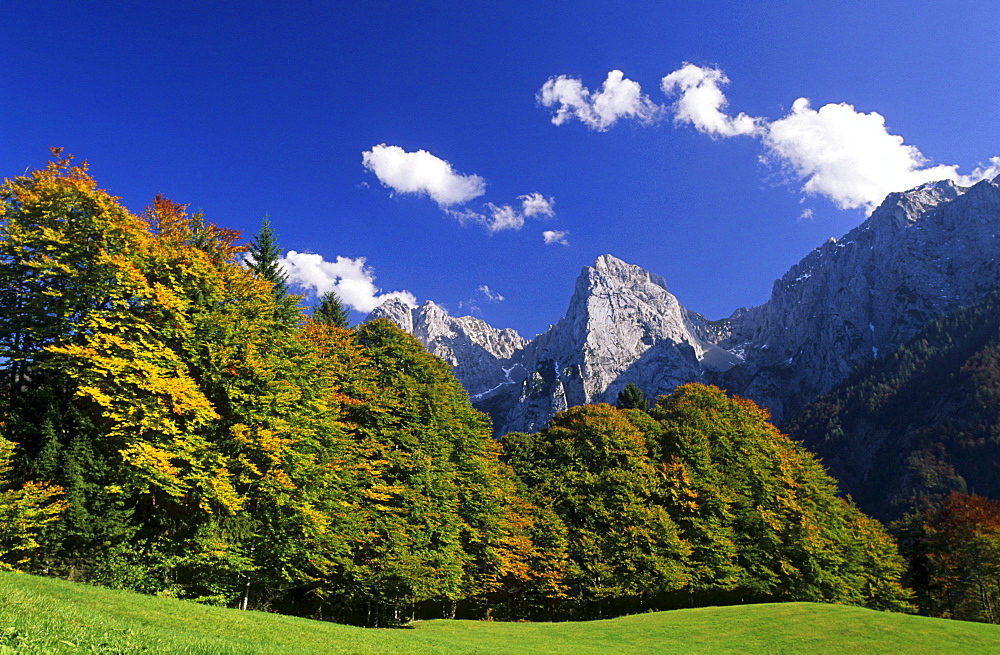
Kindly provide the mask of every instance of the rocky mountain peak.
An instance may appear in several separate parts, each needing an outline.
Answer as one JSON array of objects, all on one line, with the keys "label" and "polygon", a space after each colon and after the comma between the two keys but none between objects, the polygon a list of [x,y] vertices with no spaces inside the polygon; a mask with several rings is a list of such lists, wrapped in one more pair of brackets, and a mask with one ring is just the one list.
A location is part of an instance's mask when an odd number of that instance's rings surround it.
[{"label": "rocky mountain peak", "polygon": [[609,254],[598,256],[593,266],[584,268],[578,282],[585,280],[590,281],[603,280],[607,283],[614,280],[626,285],[633,286],[639,284],[651,284],[659,287],[669,292],[666,282],[663,277],[651,272],[636,265],[630,264]]},{"label": "rocky mountain peak", "polygon": [[497,432],[539,430],[556,411],[578,404],[615,401],[618,392],[632,381],[651,398],[691,381],[711,382],[769,407],[777,422],[844,379],[857,366],[893,350],[939,313],[978,301],[1000,281],[1000,177],[966,188],[947,181],[926,184],[906,192],[890,194],[862,225],[816,248],[777,281],[767,304],[737,311],[727,320],[713,322],[683,307],[660,276],[608,254],[582,269],[564,317],[530,342],[510,330],[499,330],[474,317],[451,318],[441,306],[429,302],[414,310],[395,299],[380,306],[371,317],[385,316],[419,337],[429,350],[451,364],[476,405],[493,416]]},{"label": "rocky mountain peak", "polygon": [[412,334],[414,330],[413,317],[413,309],[403,301],[398,298],[393,297],[385,301],[377,307],[367,316],[366,321],[370,321],[380,318],[387,318],[405,331]]},{"label": "rocky mountain peak", "polygon": [[853,368],[895,348],[914,335],[927,321],[948,310],[977,301],[1000,282],[1000,187],[988,180],[968,188],[946,181],[923,185],[906,192],[890,194],[866,221],[840,239],[832,239],[814,250],[776,282],[769,301],[733,321],[734,337],[727,347],[734,347],[737,340],[746,345],[746,362],[723,379],[720,383],[769,407],[778,421],[845,378]]},{"label": "rocky mountain peak", "polygon": [[389,299],[373,311],[366,319],[387,318],[404,330],[412,334],[425,345],[431,353],[439,357],[453,367],[456,376],[472,396],[481,395],[495,389],[511,380],[505,368],[508,360],[528,343],[513,329],[497,329],[480,319],[469,316],[454,318],[442,307],[432,301],[427,301],[417,308],[411,308],[397,299]]}]

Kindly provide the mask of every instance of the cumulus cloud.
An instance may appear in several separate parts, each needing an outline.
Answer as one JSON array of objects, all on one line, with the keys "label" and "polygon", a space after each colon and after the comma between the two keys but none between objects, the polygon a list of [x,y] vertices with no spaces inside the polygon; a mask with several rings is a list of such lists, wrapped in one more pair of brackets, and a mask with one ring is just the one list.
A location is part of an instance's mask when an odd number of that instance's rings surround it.
[{"label": "cumulus cloud", "polygon": [[458,221],[461,225],[476,224],[483,226],[491,234],[505,230],[521,230],[526,218],[550,218],[554,216],[554,198],[544,196],[538,192],[517,196],[521,204],[520,210],[509,204],[497,205],[491,202],[484,205],[482,211],[466,208],[452,208],[484,195],[486,183],[482,177],[475,175],[463,175],[456,172],[449,163],[424,150],[409,153],[399,147],[380,144],[361,154],[364,167],[373,172],[383,185],[399,193],[411,193],[429,196],[449,216]]},{"label": "cumulus cloud", "polygon": [[903,137],[889,133],[884,117],[875,112],[863,113],[846,103],[828,104],[815,111],[807,98],[800,98],[795,101],[789,114],[769,124],[763,141],[770,154],[798,177],[805,180],[802,189],[805,193],[827,196],[841,209],[856,208],[873,209],[889,192],[906,190],[931,181],[948,180],[967,186],[998,173],[998,158],[993,158],[991,167],[976,169],[971,175],[959,175],[957,165],[926,166],[930,162],[916,146],[905,144]]},{"label": "cumulus cloud", "polygon": [[668,95],[680,94],[672,107],[675,122],[692,124],[701,132],[714,136],[727,137],[742,135],[755,135],[761,132],[763,119],[750,117],[743,112],[734,117],[729,116],[722,111],[729,104],[720,87],[730,82],[721,70],[685,63],[683,67],[662,78],[661,90]]},{"label": "cumulus cloud", "polygon": [[548,245],[554,244],[569,245],[568,241],[569,231],[547,230],[542,232],[543,239],[545,244]]},{"label": "cumulus cloud", "polygon": [[522,213],[526,218],[541,217],[546,217],[550,218],[556,216],[553,208],[554,202],[554,197],[545,198],[541,193],[537,192],[520,196],[517,198],[522,201]]},{"label": "cumulus cloud", "polygon": [[841,209],[863,208],[872,211],[890,192],[903,191],[931,181],[948,180],[967,186],[1000,173],[1000,157],[991,158],[989,166],[978,168],[968,175],[959,174],[957,165],[932,165],[916,146],[904,143],[903,137],[888,132],[884,117],[876,112],[864,113],[845,103],[828,104],[814,110],[806,98],[796,99],[789,114],[774,121],[751,117],[743,113],[733,116],[723,112],[729,103],[721,88],[730,81],[721,70],[687,64],[662,79],[661,87],[666,94],[680,94],[673,107],[675,122],[692,124],[697,130],[715,137],[749,135],[760,138],[765,150],[764,161],[775,163],[802,182],[802,192],[826,197]]},{"label": "cumulus cloud", "polygon": [[478,292],[482,294],[485,299],[489,302],[496,303],[501,302],[505,300],[504,296],[491,290],[489,286],[484,284],[477,289]]},{"label": "cumulus cloud", "polygon": [[398,298],[411,307],[416,306],[416,297],[408,291],[398,291],[383,293],[374,283],[374,271],[366,265],[366,260],[363,256],[356,259],[339,256],[333,261],[327,261],[319,254],[305,253],[289,250],[280,262],[288,276],[288,283],[301,286],[319,296],[334,290],[342,301],[351,308],[362,313],[369,313],[388,298]]},{"label": "cumulus cloud", "polygon": [[537,93],[537,101],[546,108],[556,107],[551,123],[560,125],[575,118],[594,130],[605,131],[621,118],[632,118],[648,124],[660,116],[664,109],[641,92],[641,86],[636,82],[625,78],[621,70],[611,70],[599,91],[592,92],[584,87],[581,80],[563,75],[550,78]]},{"label": "cumulus cloud", "polygon": [[362,153],[363,165],[374,173],[383,185],[399,193],[425,194],[442,207],[465,203],[484,194],[486,184],[482,176],[458,174],[448,162],[437,157],[425,150],[406,152],[400,147],[380,144]]}]

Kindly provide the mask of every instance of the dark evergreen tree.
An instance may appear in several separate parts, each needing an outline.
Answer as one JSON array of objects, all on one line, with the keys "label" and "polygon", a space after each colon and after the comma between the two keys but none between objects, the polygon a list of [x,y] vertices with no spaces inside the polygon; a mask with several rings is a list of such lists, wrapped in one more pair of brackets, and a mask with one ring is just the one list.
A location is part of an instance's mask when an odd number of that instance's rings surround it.
[{"label": "dark evergreen tree", "polygon": [[638,409],[642,411],[648,411],[649,407],[649,402],[643,391],[639,387],[630,381],[625,388],[619,393],[617,398],[616,407],[620,409]]},{"label": "dark evergreen tree", "polygon": [[322,296],[319,303],[315,308],[313,314],[313,320],[318,322],[335,326],[341,328],[348,328],[350,324],[349,315],[349,311],[344,305],[335,291],[330,291]]},{"label": "dark evergreen tree", "polygon": [[280,263],[281,251],[278,242],[278,236],[272,227],[269,218],[266,214],[263,219],[260,232],[254,236],[247,248],[248,256],[245,261],[247,265],[257,278],[269,281],[273,286],[273,291],[277,304],[277,316],[281,319],[294,323],[299,317],[298,301],[302,298],[291,294],[288,285],[287,275]]},{"label": "dark evergreen tree", "polygon": [[276,296],[287,295],[288,291],[287,282],[287,276],[280,264],[280,248],[278,244],[277,235],[271,225],[269,218],[266,214],[263,219],[260,232],[254,236],[248,247],[247,266],[255,273],[256,277],[270,281],[274,286]]}]

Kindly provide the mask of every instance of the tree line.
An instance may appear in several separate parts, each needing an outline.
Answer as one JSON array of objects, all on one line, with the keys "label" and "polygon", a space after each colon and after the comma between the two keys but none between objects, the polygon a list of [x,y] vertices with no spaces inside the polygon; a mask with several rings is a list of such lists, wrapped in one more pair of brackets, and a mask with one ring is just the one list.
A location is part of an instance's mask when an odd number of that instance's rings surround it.
[{"label": "tree line", "polygon": [[278,241],[267,221],[251,244],[173,201],[158,196],[141,214],[132,214],[59,150],[46,167],[5,181],[0,192],[0,557],[3,566],[109,586],[249,609],[264,609],[371,625],[387,625],[417,616],[581,619],[702,602],[812,600],[900,610],[909,608],[901,558],[882,526],[836,495],[835,483],[812,456],[768,424],[766,411],[712,387],[686,385],[649,408],[581,407],[562,412],[539,434],[512,434],[494,441],[488,418],[476,410],[446,364],[385,319],[348,328],[345,308],[329,295],[306,317],[277,265]]}]

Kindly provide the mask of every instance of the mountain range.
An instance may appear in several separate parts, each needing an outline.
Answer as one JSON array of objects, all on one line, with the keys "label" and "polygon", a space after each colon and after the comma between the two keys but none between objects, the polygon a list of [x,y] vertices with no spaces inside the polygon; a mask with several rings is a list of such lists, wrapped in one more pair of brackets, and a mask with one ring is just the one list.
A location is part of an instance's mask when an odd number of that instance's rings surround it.
[{"label": "mountain range", "polygon": [[832,238],[807,255],[775,283],[769,301],[759,306],[739,309],[726,319],[711,320],[682,306],[661,276],[606,254],[582,269],[564,317],[530,341],[510,329],[498,329],[475,317],[453,317],[431,300],[414,309],[396,299],[388,300],[369,315],[369,319],[386,317],[417,337],[431,352],[448,362],[478,408],[492,416],[496,434],[542,429],[556,412],[581,403],[612,402],[630,381],[652,398],[692,381],[715,384],[767,407],[778,424],[845,380],[853,370],[897,349],[938,315],[982,300],[1000,281],[1000,177],[965,188],[945,180],[888,196],[866,221],[839,239]]}]

